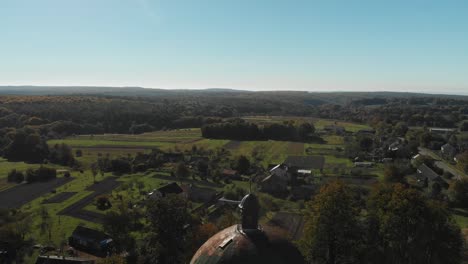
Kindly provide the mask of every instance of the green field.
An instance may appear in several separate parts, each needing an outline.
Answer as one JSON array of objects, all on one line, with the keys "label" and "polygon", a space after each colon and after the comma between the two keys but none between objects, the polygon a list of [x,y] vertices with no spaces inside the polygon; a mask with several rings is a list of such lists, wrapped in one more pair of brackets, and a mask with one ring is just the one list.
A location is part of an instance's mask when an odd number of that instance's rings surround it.
[{"label": "green field", "polygon": [[[42,165],[38,164],[33,164],[22,162],[12,162],[7,160],[3,158],[0,158],[0,191],[4,190],[14,185],[12,184],[7,182],[7,178],[8,174],[11,170],[15,169],[24,173],[28,168],[32,168],[33,169],[37,168]],[[58,165],[53,164],[49,164],[46,166],[53,167],[59,169],[63,167]]]},{"label": "green field", "polygon": [[348,122],[337,121],[333,120],[320,119],[316,121],[315,120],[314,124],[317,129],[322,129],[326,126],[329,125],[333,125],[342,126],[344,127],[346,131],[355,132],[356,132],[362,129],[370,129],[371,127],[367,125],[363,124]]},{"label": "green field", "polygon": [[5,159],[1,158],[0,159],[0,179],[4,179],[7,178],[8,173],[13,169],[14,169],[25,172],[28,168],[36,168],[40,166],[39,164],[30,164],[22,162],[10,162]]},{"label": "green field", "polygon": [[338,126],[343,126],[347,131],[354,132],[358,131],[362,129],[367,129],[372,128],[365,124],[361,124],[350,122],[345,122],[336,120],[322,119],[315,118],[311,117],[302,117],[280,116],[248,116],[243,118],[244,120],[255,123],[260,124],[279,123],[283,123],[283,122],[292,120],[306,122],[312,122],[317,129],[323,129],[325,126],[334,124]]},{"label": "green field", "polygon": [[[52,204],[41,204],[45,200],[57,194],[49,193],[23,206],[22,210],[33,214],[30,221],[33,232],[31,235],[37,243],[59,245],[64,242],[78,224],[83,224],[90,227],[100,229],[101,225],[66,216],[57,216],[58,212],[91,193],[85,189],[93,184],[93,178],[88,166],[100,157],[108,155],[112,158],[147,152],[154,148],[158,148],[164,151],[173,151],[180,152],[189,151],[195,146],[199,149],[212,150],[223,148],[231,140],[217,140],[201,138],[200,129],[181,129],[179,130],[158,131],[139,135],[119,134],[87,135],[75,136],[57,140],[48,141],[49,146],[62,143],[70,145],[74,153],[81,149],[82,155],[76,159],[83,164],[84,172],[72,171],[72,175],[76,179],[56,189],[57,193],[66,192],[78,192],[73,196],[62,203]],[[344,158],[342,152],[344,145],[343,137],[332,135],[324,135],[325,144],[313,144],[298,142],[267,140],[269,141],[245,141],[233,142],[233,147],[229,149],[232,158],[239,155],[244,155],[254,161],[253,156],[260,159],[263,166],[284,162],[288,155],[321,155],[325,157],[326,163],[324,173],[336,175],[352,167],[353,163],[348,159]],[[118,177],[122,184],[109,195],[113,207],[105,211],[98,210],[94,203],[85,206],[86,210],[103,213],[117,209],[121,201],[119,197],[123,197],[123,201],[138,202],[145,198],[143,194],[170,182],[175,181],[184,184],[189,184],[218,191],[225,190],[223,184],[189,178],[183,179],[176,179],[170,176],[171,167],[164,167],[157,170],[125,175]],[[9,171],[14,168],[21,170],[39,166],[38,164],[28,164],[21,162],[9,162],[5,160],[0,160],[0,190],[6,183],[5,179]],[[274,198],[262,193],[260,198],[285,211],[298,210],[298,203]],[[39,213],[42,208],[46,208],[51,217],[50,222],[52,226],[51,238],[40,228],[41,220]],[[262,122],[282,122],[292,118],[284,117],[250,117],[249,121]],[[348,131],[354,131],[368,127],[364,125],[349,123],[338,122],[338,125],[344,125]],[[326,125],[335,123],[333,121],[304,118],[300,120],[314,122],[319,129]],[[236,181],[232,183],[248,191],[250,185],[248,182]],[[269,214],[262,216],[263,221],[268,220]],[[103,180],[103,176],[97,175],[97,181]],[[201,204],[191,203],[193,209]],[[381,168],[375,168],[377,176]],[[106,173],[104,178],[111,175]]]}]

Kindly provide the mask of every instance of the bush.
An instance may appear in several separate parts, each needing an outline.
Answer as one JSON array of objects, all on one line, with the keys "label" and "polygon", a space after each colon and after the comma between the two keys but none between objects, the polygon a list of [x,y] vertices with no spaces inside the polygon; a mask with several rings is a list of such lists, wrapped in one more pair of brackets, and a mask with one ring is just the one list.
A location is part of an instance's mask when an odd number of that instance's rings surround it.
[{"label": "bush", "polygon": [[29,183],[40,181],[45,181],[56,178],[57,177],[56,170],[52,168],[42,166],[37,169],[33,169],[29,168],[26,173],[26,181]]},{"label": "bush", "polygon": [[443,177],[447,179],[451,179],[455,176],[453,174],[448,171],[444,171],[443,176]]},{"label": "bush", "polygon": [[82,155],[82,150],[81,149],[77,149],[75,153],[76,158],[77,157],[81,157]]},{"label": "bush", "polygon": [[24,176],[22,172],[18,171],[15,168],[8,173],[8,176],[7,181],[9,182],[13,182],[20,183],[24,181]]},{"label": "bush", "polygon": [[103,195],[96,197],[96,205],[99,210],[105,210],[111,207],[112,206],[108,196],[104,195]]}]

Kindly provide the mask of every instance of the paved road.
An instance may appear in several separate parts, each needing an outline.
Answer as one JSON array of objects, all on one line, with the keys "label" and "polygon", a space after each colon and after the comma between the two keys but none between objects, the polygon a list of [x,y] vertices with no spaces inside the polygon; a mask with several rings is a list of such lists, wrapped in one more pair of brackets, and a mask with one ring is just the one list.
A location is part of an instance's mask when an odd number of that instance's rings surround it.
[{"label": "paved road", "polygon": [[432,151],[425,148],[419,147],[418,150],[419,150],[419,154],[429,156],[436,160],[434,164],[434,165],[443,170],[452,173],[458,180],[462,180],[461,179],[466,176],[460,172],[452,167],[453,166],[448,165],[446,161],[443,160],[437,155]]}]

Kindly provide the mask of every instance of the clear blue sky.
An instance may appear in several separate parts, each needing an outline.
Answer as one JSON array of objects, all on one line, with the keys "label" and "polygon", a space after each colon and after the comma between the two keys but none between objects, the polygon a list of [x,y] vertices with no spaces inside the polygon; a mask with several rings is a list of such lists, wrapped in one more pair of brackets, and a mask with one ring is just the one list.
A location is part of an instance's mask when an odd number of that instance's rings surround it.
[{"label": "clear blue sky", "polygon": [[0,0],[0,85],[80,85],[139,86],[157,88],[228,88],[262,90],[307,90],[314,91],[341,90],[380,91],[385,90],[468,94],[468,1],[432,0],[342,0],[306,1],[253,0],[68,0]]}]

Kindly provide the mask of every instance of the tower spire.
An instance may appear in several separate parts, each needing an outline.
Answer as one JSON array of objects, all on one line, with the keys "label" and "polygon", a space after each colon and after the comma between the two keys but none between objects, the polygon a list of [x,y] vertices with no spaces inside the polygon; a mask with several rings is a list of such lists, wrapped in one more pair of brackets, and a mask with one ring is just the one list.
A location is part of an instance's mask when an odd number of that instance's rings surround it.
[{"label": "tower spire", "polygon": [[258,221],[260,206],[259,208],[259,203],[257,198],[254,194],[250,193],[245,196],[244,197],[239,205],[240,211],[241,211],[242,221],[241,226],[243,231],[256,230],[258,230]]}]

